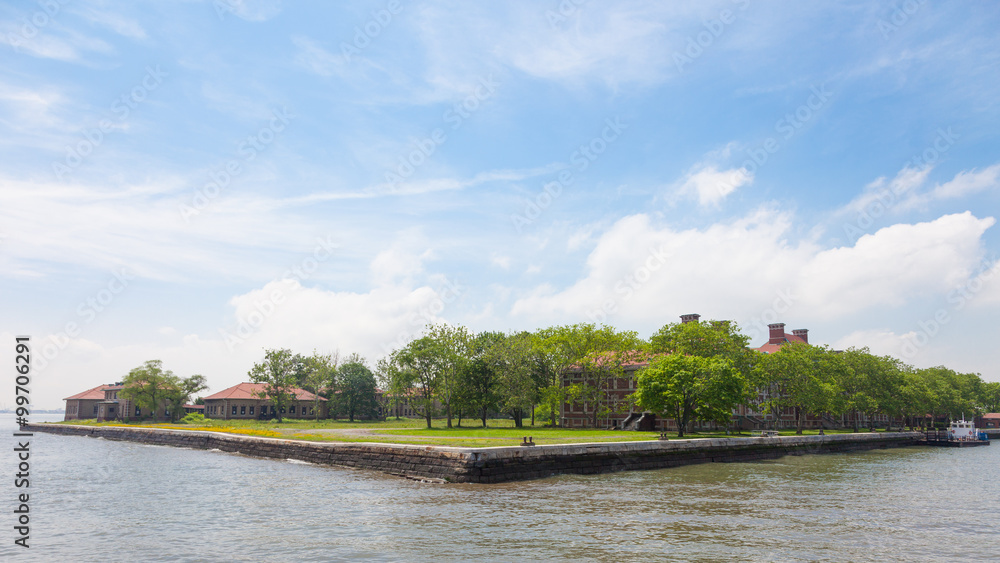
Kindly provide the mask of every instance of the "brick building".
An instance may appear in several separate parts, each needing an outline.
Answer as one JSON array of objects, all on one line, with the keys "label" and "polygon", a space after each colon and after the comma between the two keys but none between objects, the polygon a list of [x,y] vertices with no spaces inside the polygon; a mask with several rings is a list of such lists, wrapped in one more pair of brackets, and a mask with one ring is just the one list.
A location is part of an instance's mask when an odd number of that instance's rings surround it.
[{"label": "brick building", "polygon": [[[262,398],[259,394],[265,391],[265,384],[241,383],[204,398],[204,414],[205,418],[232,419],[268,419],[278,417],[275,407],[269,399]],[[282,418],[315,418],[316,395],[300,388],[293,388],[291,392],[293,396],[286,408],[282,409]],[[327,398],[319,397],[320,412],[318,418],[327,418]]]},{"label": "brick building", "polygon": [[[121,383],[102,385],[66,398],[66,408],[64,420],[95,419],[100,422],[111,420],[127,421],[140,418],[151,413],[144,413],[129,400],[118,396],[123,387]],[[168,418],[169,414],[165,402],[159,412],[161,418]]]},{"label": "brick building", "polygon": [[105,390],[112,385],[104,384],[71,396],[64,399],[66,402],[64,420],[72,420],[97,418],[98,412],[98,403],[105,399]]},{"label": "brick building", "polygon": [[[626,397],[635,391],[636,373],[649,363],[641,361],[623,364],[623,376],[600,377],[593,374],[584,374],[581,368],[571,368],[563,372],[562,383],[563,388],[585,381],[597,385],[603,395],[602,402],[611,411],[606,415],[597,417],[596,428],[641,428],[645,430],[676,431],[676,423],[673,419],[660,417],[649,413],[636,412]],[[758,409],[766,397],[766,390],[759,390],[756,399],[739,406],[733,410],[730,427],[734,429],[751,430],[774,426],[779,428],[796,427],[796,422],[793,409],[787,408],[776,414],[765,414]],[[769,324],[769,339],[765,344],[753,349],[762,353],[775,353],[784,345],[791,343],[808,344],[808,329],[795,329],[790,334],[785,332],[785,323]],[[577,428],[594,426],[594,405],[579,402],[571,403],[562,404],[561,423],[564,427]],[[806,415],[804,428],[836,428],[853,421],[846,417],[841,420],[825,414]],[[692,421],[692,429],[710,431],[726,429],[715,422]],[[700,322],[700,314],[685,314],[680,317],[682,323]]]}]

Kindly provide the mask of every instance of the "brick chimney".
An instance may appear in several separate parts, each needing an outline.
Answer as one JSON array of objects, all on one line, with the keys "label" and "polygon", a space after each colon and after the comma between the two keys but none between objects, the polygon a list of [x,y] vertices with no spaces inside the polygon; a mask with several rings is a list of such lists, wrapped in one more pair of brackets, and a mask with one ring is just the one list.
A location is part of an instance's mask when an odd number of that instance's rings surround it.
[{"label": "brick chimney", "polygon": [[784,323],[774,323],[768,325],[769,331],[769,339],[768,344],[781,344],[786,341],[784,329],[785,325]]},{"label": "brick chimney", "polygon": [[808,329],[796,329],[792,331],[793,335],[801,338],[804,342],[808,344]]},{"label": "brick chimney", "polygon": [[680,316],[682,323],[698,322],[700,318],[700,314],[685,314]]}]

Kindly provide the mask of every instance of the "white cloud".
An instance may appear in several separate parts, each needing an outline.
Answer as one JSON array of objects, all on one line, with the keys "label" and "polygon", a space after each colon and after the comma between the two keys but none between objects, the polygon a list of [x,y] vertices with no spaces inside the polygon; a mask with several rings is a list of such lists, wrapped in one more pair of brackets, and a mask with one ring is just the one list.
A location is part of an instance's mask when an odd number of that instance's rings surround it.
[{"label": "white cloud", "polygon": [[1000,164],[995,164],[980,171],[974,170],[960,172],[950,181],[935,187],[930,194],[931,199],[947,199],[960,197],[980,192],[1000,186]]},{"label": "white cloud", "polygon": [[649,325],[688,311],[698,311],[705,315],[740,320],[757,318],[770,307],[776,295],[791,295],[788,308],[805,311],[814,319],[836,319],[873,307],[901,307],[932,295],[943,296],[957,283],[971,275],[980,258],[982,233],[996,222],[991,218],[978,219],[970,213],[948,215],[927,223],[894,225],[862,238],[852,247],[823,249],[808,240],[790,245],[791,217],[787,214],[763,208],[742,219],[684,231],[653,225],[649,216],[642,214],[622,218],[601,236],[588,258],[583,278],[559,291],[544,283],[517,299],[511,313],[543,323],[602,318],[602,311],[618,325]]},{"label": "white cloud", "polygon": [[683,183],[678,189],[678,195],[696,195],[701,206],[717,206],[728,196],[742,186],[751,184],[754,178],[753,174],[741,168],[737,169],[719,170],[714,165],[708,165],[688,173]]},{"label": "white cloud", "polygon": [[992,217],[977,219],[969,211],[961,214],[947,215],[930,222],[912,224],[896,224],[860,238],[853,247],[839,247],[820,252],[801,268],[798,285],[803,301],[820,317],[836,317],[878,305],[898,306],[918,298],[945,293],[957,283],[972,274],[981,250],[981,235],[996,222]]},{"label": "white cloud", "polygon": [[891,181],[882,176],[866,186],[863,192],[838,211],[835,215],[865,215],[878,217],[890,210],[897,214],[917,208],[922,208],[934,202],[964,197],[1000,186],[1000,164],[995,164],[981,170],[973,169],[957,173],[950,181],[936,185],[931,189],[922,191],[933,168],[929,166],[918,168],[907,166],[900,170]]}]

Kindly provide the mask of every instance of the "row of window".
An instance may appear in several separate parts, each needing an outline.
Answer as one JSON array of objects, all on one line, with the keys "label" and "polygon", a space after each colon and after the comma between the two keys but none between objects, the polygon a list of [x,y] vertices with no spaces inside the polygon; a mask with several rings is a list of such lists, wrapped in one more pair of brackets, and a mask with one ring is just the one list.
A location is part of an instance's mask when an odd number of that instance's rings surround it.
[{"label": "row of window", "polygon": [[[231,405],[232,410],[231,415],[236,416],[256,416],[256,409],[255,405]],[[287,409],[288,414],[297,414],[297,410],[300,415],[315,415],[314,407],[310,407],[302,406],[297,408],[294,404]],[[214,415],[223,414],[223,405],[210,405],[206,407],[206,414]],[[268,414],[268,405],[264,405],[260,407],[260,414],[264,415]],[[275,408],[272,404],[270,408],[270,415],[277,415]],[[286,408],[281,408],[281,414],[286,414]]]}]

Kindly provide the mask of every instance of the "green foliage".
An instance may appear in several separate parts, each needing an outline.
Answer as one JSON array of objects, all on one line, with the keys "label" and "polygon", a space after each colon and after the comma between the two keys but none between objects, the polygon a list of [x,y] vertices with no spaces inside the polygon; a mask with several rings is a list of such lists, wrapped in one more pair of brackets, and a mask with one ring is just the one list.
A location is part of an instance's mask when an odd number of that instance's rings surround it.
[{"label": "green foliage", "polygon": [[254,365],[248,373],[252,382],[263,384],[263,390],[257,393],[258,398],[269,401],[274,406],[278,423],[282,420],[281,413],[290,403],[293,397],[293,391],[297,382],[297,376],[301,363],[288,349],[267,349],[265,353],[264,361]]},{"label": "green foliage", "polygon": [[[538,356],[547,373],[558,374],[573,368],[577,381],[566,388],[563,395],[567,401],[582,405],[589,416],[591,425],[597,428],[600,419],[625,406],[613,402],[608,391],[615,380],[625,376],[625,365],[644,360],[646,344],[634,331],[619,331],[609,326],[597,326],[593,324],[577,324],[550,328],[537,333],[539,351]],[[559,396],[550,385],[545,393],[550,400]]]},{"label": "green foliage", "polygon": [[156,418],[158,412],[169,412],[171,421],[177,421],[183,412],[182,406],[189,401],[193,395],[208,388],[206,378],[200,375],[194,375],[187,378],[180,378],[168,370],[163,370],[161,360],[151,360],[134,369],[123,379],[123,388],[119,393],[121,397],[129,400],[152,418]]},{"label": "green foliage", "polygon": [[376,380],[374,375],[363,362],[360,357],[352,357],[337,370],[336,379],[336,408],[339,413],[346,415],[352,423],[356,417],[366,419],[372,419],[376,418],[378,407],[376,400]]},{"label": "green foliage", "polygon": [[745,399],[747,392],[747,380],[732,364],[730,359],[672,354],[655,357],[637,376],[637,389],[634,395],[637,406],[644,410],[660,413],[677,421],[678,437],[683,437],[689,422],[695,419],[725,423],[730,419],[732,409]]},{"label": "green foliage", "polygon": [[432,418],[434,414],[434,402],[442,384],[441,373],[441,359],[443,354],[437,341],[428,335],[412,340],[402,348],[394,351],[388,359],[383,368],[392,383],[392,387],[401,393],[405,393],[412,406],[423,414],[428,428],[432,426]]},{"label": "green foliage", "polygon": [[185,417],[180,420],[180,423],[185,424],[204,424],[206,419],[204,415],[200,413],[188,413]]},{"label": "green foliage", "polygon": [[841,398],[837,380],[844,364],[831,349],[823,347],[795,343],[783,345],[778,352],[759,357],[754,370],[754,383],[764,391],[765,398],[762,406],[765,413],[779,414],[784,408],[794,409],[798,434],[802,433],[806,413],[822,414],[836,409]]}]

